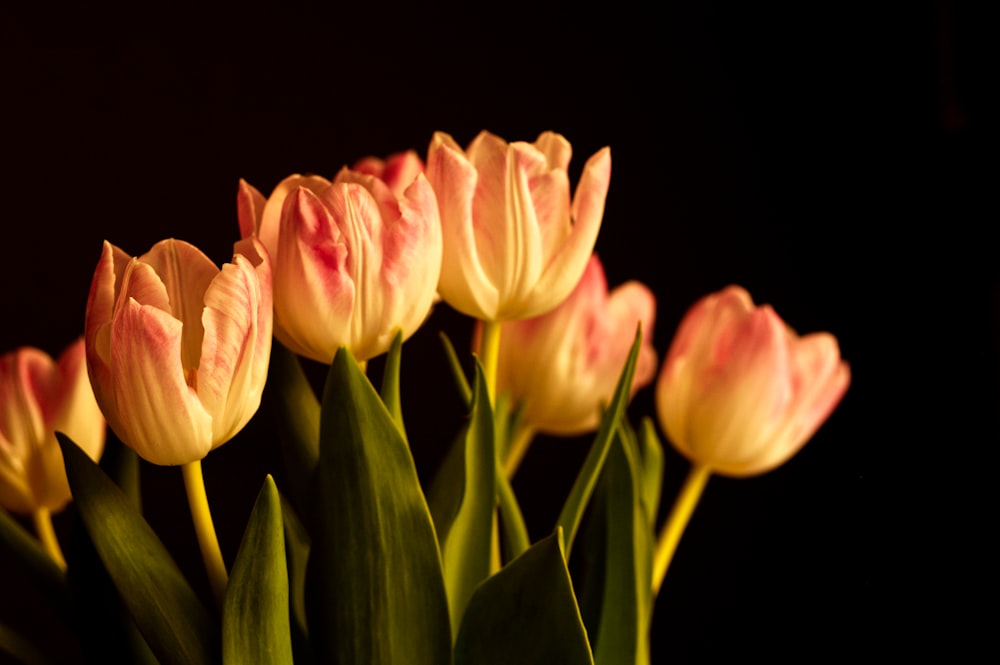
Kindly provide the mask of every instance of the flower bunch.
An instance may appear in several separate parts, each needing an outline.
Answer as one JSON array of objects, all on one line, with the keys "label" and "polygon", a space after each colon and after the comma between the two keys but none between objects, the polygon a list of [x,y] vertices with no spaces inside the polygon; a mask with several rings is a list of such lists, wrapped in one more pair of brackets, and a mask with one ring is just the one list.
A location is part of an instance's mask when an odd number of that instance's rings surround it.
[{"label": "flower bunch", "polygon": [[[655,595],[709,475],[752,476],[777,467],[800,449],[828,417],[848,387],[850,373],[829,333],[797,336],[769,306],[758,307],[736,286],[705,297],[686,314],[660,368],[654,346],[657,301],[650,289],[634,280],[612,289],[594,251],[610,181],[610,149],[591,155],[571,193],[569,141],[549,131],[532,142],[507,142],[485,131],[463,149],[444,132],[433,135],[424,161],[413,151],[363,159],[333,176],[290,175],[265,196],[244,180],[239,182],[236,208],[240,234],[232,260],[220,268],[192,244],[169,238],[136,258],[105,241],[91,283],[83,336],[57,363],[40,351],[25,348],[0,359],[0,505],[15,512],[34,513],[43,549],[27,545],[20,526],[0,512],[0,542],[12,543],[44,583],[67,594],[65,578],[48,570],[63,559],[48,516],[71,498],[125,614],[123,640],[81,642],[89,661],[157,659],[160,663],[307,662],[476,665],[496,662],[649,663],[648,627]],[[438,300],[477,320],[471,362],[445,339],[444,359],[467,412],[434,479],[419,479],[412,453],[425,443],[404,422],[400,377],[403,342],[420,330]],[[266,478],[236,551],[224,556],[215,532],[200,461],[242,431],[268,391],[287,467]],[[138,463],[98,466],[105,420],[125,448],[151,464],[181,467],[196,534],[219,612],[209,611],[128,494],[138,485]],[[550,534],[531,539],[511,480],[536,435],[593,437]],[[664,454],[651,419],[633,427],[626,411],[633,394],[655,381],[659,424],[692,468],[667,522],[657,526]],[[298,357],[329,365],[324,390],[317,396]],[[385,354],[385,371],[378,389],[367,375],[367,360]],[[573,581],[567,562],[582,547],[589,574]],[[576,591],[598,601],[582,616]],[[71,572],[89,565],[82,555],[67,562]]]}]

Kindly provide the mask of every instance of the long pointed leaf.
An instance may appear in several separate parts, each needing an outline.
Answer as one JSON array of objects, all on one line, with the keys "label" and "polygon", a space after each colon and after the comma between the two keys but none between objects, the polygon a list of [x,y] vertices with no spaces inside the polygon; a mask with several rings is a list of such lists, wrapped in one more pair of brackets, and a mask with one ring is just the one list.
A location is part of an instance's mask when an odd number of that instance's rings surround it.
[{"label": "long pointed leaf", "polygon": [[539,542],[479,586],[469,603],[455,646],[455,664],[461,665],[592,665],[593,660],[564,559],[560,534],[555,533]]},{"label": "long pointed leaf", "polygon": [[40,590],[47,601],[55,607],[65,610],[68,602],[66,574],[52,559],[37,541],[0,506],[0,544],[13,552],[22,563],[33,585]]},{"label": "long pointed leaf", "polygon": [[635,340],[618,382],[611,403],[602,416],[597,436],[574,483],[556,524],[563,530],[566,555],[569,555],[581,519],[599,476],[616,430],[627,406],[642,338],[641,328],[637,330]]},{"label": "long pointed leaf", "polygon": [[461,493],[458,509],[446,530],[441,549],[445,583],[448,596],[452,629],[456,635],[466,606],[476,586],[490,575],[491,544],[493,539],[492,524],[496,501],[494,481],[497,474],[494,446],[494,430],[493,415],[481,366],[477,360],[471,419],[462,444],[462,477],[454,479]]},{"label": "long pointed leaf", "polygon": [[656,433],[654,424],[649,417],[643,419],[637,437],[640,461],[640,481],[642,502],[650,529],[654,528],[656,523],[660,500],[664,465],[664,457],[662,445]]},{"label": "long pointed leaf", "polygon": [[405,441],[406,437],[402,414],[400,388],[401,349],[403,340],[403,333],[400,329],[394,337],[386,358],[380,394],[382,401],[398,426]]},{"label": "long pointed leaf", "polygon": [[166,665],[206,665],[218,661],[218,623],[204,608],[160,541],[126,496],[85,453],[66,437],[57,434],[62,449],[70,486],[81,517],[93,544],[141,633],[160,662]]},{"label": "long pointed leaf", "polygon": [[469,405],[472,399],[472,389],[469,384],[461,365],[461,363],[453,345],[447,335],[443,331],[439,335],[442,342],[457,389],[464,404]]},{"label": "long pointed leaf", "polygon": [[603,598],[599,624],[595,637],[595,662],[599,665],[646,665],[649,661],[648,629],[646,621],[651,593],[651,559],[650,538],[639,491],[639,471],[631,450],[632,446],[620,429],[610,451],[605,469],[606,486],[603,495],[605,510],[601,511],[605,521],[603,531],[605,535],[603,571]]},{"label": "long pointed leaf", "polygon": [[290,633],[288,579],[285,555],[281,501],[272,477],[268,475],[257,499],[233,566],[223,605],[223,663],[237,665],[249,663],[272,664],[291,664],[293,659]]},{"label": "long pointed leaf", "polygon": [[342,348],[334,357],[324,393],[320,437],[320,457],[313,489],[313,540],[307,572],[307,605],[310,635],[319,662],[374,665],[446,665],[451,662],[451,635],[447,601],[435,532],[410,452],[395,422],[349,352]]},{"label": "long pointed leaf", "polygon": [[508,479],[502,469],[497,469],[496,480],[499,505],[500,523],[503,536],[502,540],[504,545],[504,561],[509,562],[519,556],[530,547],[530,540],[527,529],[519,504]]}]

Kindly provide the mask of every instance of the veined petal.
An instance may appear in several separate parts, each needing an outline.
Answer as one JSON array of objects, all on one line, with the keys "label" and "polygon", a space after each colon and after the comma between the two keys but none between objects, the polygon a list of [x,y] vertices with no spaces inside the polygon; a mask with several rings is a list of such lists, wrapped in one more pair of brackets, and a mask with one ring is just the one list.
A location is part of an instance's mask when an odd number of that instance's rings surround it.
[{"label": "veined petal", "polygon": [[212,446],[216,447],[229,440],[248,422],[259,406],[265,380],[269,353],[270,328],[262,325],[264,298],[258,274],[246,256],[236,255],[232,263],[225,265],[207,289],[202,319],[205,332],[197,378],[197,392],[203,406],[212,417]]},{"label": "veined petal", "polygon": [[[201,319],[206,289],[219,272],[218,267],[196,247],[184,241],[168,239],[158,243],[139,259],[153,270],[155,278],[163,284],[169,303],[169,312],[182,323],[182,364],[187,371],[199,366],[203,329]],[[142,304],[153,304],[162,309],[159,303],[150,302],[136,295],[130,287],[129,294]],[[143,274],[150,274],[144,269]]]},{"label": "veined petal", "polygon": [[166,312],[153,306],[141,305],[133,298],[119,309],[112,326],[111,338],[114,354],[111,370],[116,409],[122,431],[116,433],[145,459],[159,465],[178,465],[202,459],[212,448],[212,419],[203,407],[194,390],[186,383],[181,358],[182,323]]},{"label": "veined petal", "polygon": [[241,178],[238,185],[237,204],[238,219],[241,238],[246,238],[256,234],[267,199],[254,187]]},{"label": "veined petal", "polygon": [[582,274],[592,252],[599,232],[606,196],[610,181],[611,158],[609,148],[604,148],[590,158],[585,166],[572,203],[573,226],[567,237],[548,259],[540,278],[524,308],[517,316],[528,317],[543,313],[556,306],[570,293]]},{"label": "veined petal", "polygon": [[261,214],[257,227],[257,235],[263,243],[271,257],[277,256],[282,223],[283,210],[287,197],[297,189],[303,187],[317,194],[321,192],[330,185],[330,181],[320,176],[306,176],[294,174],[284,179],[277,185],[268,199]]},{"label": "veined petal", "polygon": [[273,271],[274,290],[285,297],[275,299],[275,333],[281,342],[297,353],[325,363],[331,362],[339,346],[349,344],[348,334],[355,298],[355,287],[348,268],[348,250],[332,213],[318,196],[308,189],[302,188],[287,201],[283,216],[281,237]]},{"label": "veined petal", "polygon": [[[0,358],[0,467],[6,467],[6,472],[0,472],[11,479],[21,478],[13,484],[19,489],[11,492],[10,503],[3,504],[13,509],[22,510],[21,506],[27,504],[28,513],[38,504],[34,501],[34,487],[30,477],[30,463],[36,452],[43,444],[46,436],[44,406],[55,393],[55,367],[51,358],[41,350],[26,347]],[[15,500],[19,494],[24,502]]]},{"label": "veined petal", "polygon": [[442,263],[439,287],[442,297],[458,310],[473,317],[489,320],[496,319],[499,306],[499,290],[488,275],[481,261],[477,244],[477,232],[473,225],[473,201],[478,177],[476,169],[450,136],[438,131],[434,136],[428,151],[427,176],[436,193],[442,228],[443,255],[450,258]]}]

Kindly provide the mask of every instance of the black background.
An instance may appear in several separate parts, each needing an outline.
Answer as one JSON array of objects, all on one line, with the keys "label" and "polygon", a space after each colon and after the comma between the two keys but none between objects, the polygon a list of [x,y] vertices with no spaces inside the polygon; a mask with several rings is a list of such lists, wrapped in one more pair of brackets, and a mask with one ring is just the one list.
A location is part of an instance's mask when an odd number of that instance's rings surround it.
[{"label": "black background", "polygon": [[[136,255],[168,235],[193,242],[221,264],[238,236],[234,196],[241,176],[265,192],[293,171],[331,175],[357,158],[415,148],[423,154],[434,130],[444,130],[464,145],[483,127],[509,140],[532,140],[544,129],[558,130],[574,144],[573,183],[588,155],[610,144],[613,158],[611,187],[597,249],[612,285],[639,278],[658,294],[655,342],[662,357],[684,310],[705,293],[738,282],[802,333],[826,329],[837,336],[854,378],[842,405],[809,445],[784,467],[756,479],[711,479],[658,599],[653,629],[653,662],[688,663],[759,657],[781,662],[810,662],[823,655],[857,658],[971,649],[988,623],[969,604],[993,587],[984,569],[994,493],[984,471],[996,438],[998,283],[993,239],[996,206],[984,207],[987,167],[996,168],[985,138],[996,127],[982,95],[986,59],[979,49],[984,22],[968,2],[908,2],[905,10],[873,5],[717,2],[603,5],[520,3],[439,6],[293,2],[211,9],[165,4],[99,8],[72,3],[0,9],[0,196],[5,256],[0,265],[0,351],[33,344],[55,354],[82,332],[85,301],[103,238]],[[404,352],[404,409],[421,478],[428,480],[461,416],[434,332],[446,328],[460,346],[467,343],[471,324],[442,304]],[[264,473],[279,470],[272,422],[264,410],[241,434],[205,459],[204,470],[224,553],[230,562]],[[548,533],[588,441],[541,440],[515,480],[534,538]],[[207,594],[177,469],[146,467],[143,473],[148,516],[195,584]],[[45,632],[44,618],[6,553],[0,553],[0,621]],[[664,511],[686,472],[687,462],[668,451]],[[634,400],[631,416],[654,415],[651,389]],[[66,539],[72,507],[55,525]]]}]

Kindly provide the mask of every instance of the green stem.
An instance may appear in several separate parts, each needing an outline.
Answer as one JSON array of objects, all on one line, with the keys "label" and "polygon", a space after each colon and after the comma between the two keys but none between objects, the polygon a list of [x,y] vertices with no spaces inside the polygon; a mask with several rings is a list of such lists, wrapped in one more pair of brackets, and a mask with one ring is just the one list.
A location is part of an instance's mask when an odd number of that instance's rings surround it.
[{"label": "green stem", "polygon": [[212,590],[221,608],[228,580],[228,575],[222,556],[206,495],[200,459],[182,466],[183,477],[196,534],[203,560]]},{"label": "green stem", "polygon": [[33,519],[36,532],[40,541],[50,556],[62,570],[66,569],[67,565],[52,524],[51,514],[48,508],[41,507],[33,512]]},{"label": "green stem", "polygon": [[521,426],[517,431],[515,435],[512,439],[504,461],[504,473],[508,479],[512,479],[514,476],[535,435],[535,429],[529,426]]},{"label": "green stem", "polygon": [[707,466],[695,464],[690,471],[659,536],[654,555],[652,583],[653,597],[658,593],[682,535],[700,498],[711,472]]},{"label": "green stem", "polygon": [[495,404],[497,371],[501,328],[502,323],[498,321],[482,321],[482,334],[480,346],[480,354],[483,367],[484,377],[491,404]]}]

